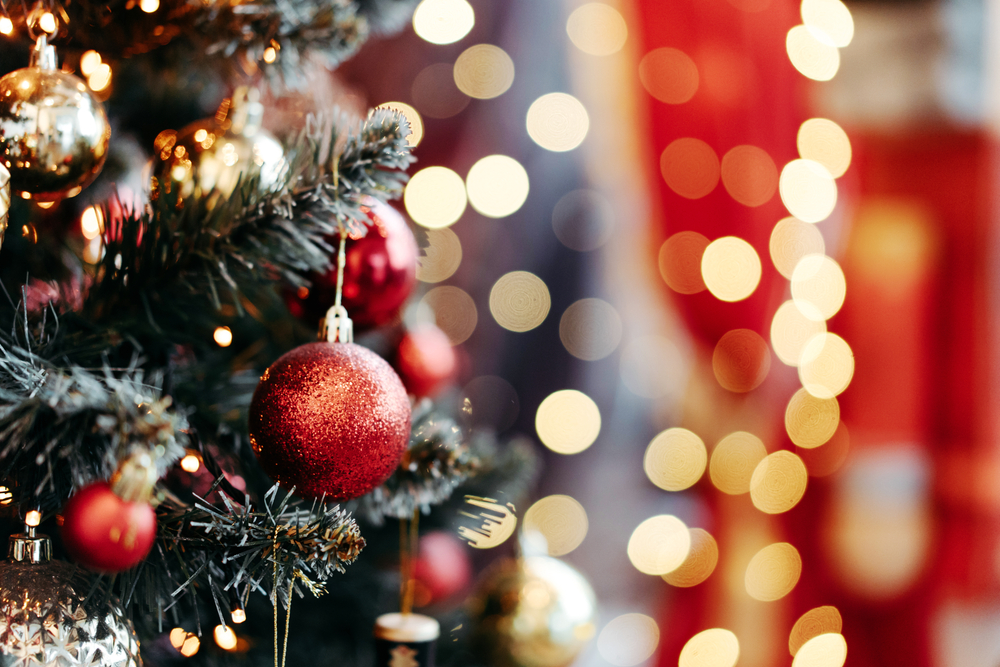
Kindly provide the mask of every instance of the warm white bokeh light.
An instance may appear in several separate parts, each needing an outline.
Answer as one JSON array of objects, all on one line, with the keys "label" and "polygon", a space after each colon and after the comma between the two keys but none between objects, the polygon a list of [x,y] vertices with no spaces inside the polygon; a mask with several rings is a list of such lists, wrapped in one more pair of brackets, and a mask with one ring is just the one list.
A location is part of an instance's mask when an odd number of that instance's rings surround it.
[{"label": "warm white bokeh light", "polygon": [[473,7],[465,0],[423,0],[415,9],[412,20],[414,29],[417,35],[426,41],[435,44],[449,44],[459,41],[470,32],[475,23],[475,17]]},{"label": "warm white bokeh light", "polygon": [[828,81],[836,75],[840,65],[840,55],[837,47],[822,41],[814,32],[804,25],[799,25],[792,28],[788,33],[786,39],[786,51],[793,66],[805,77],[818,81]]},{"label": "warm white bokeh light", "polygon": [[547,286],[539,277],[529,272],[515,271],[504,275],[495,283],[490,293],[489,304],[491,313],[499,325],[510,331],[523,332],[536,328],[544,321],[550,310],[551,302]]},{"label": "warm white bokeh light", "polygon": [[591,55],[606,56],[619,52],[626,42],[628,30],[625,20],[619,12],[608,4],[594,2],[581,5],[572,12],[567,20],[566,31],[572,42],[578,49]]},{"label": "warm white bokeh light", "polygon": [[680,653],[678,667],[735,667],[739,658],[739,642],[735,634],[728,630],[720,628],[714,628],[700,632],[693,636],[685,645]]},{"label": "warm white bokeh light", "polygon": [[465,94],[475,99],[491,99],[497,97],[507,91],[514,81],[514,63],[508,54],[501,48],[490,44],[478,44],[469,48],[460,55],[455,63],[453,72],[456,86]]},{"label": "warm white bokeh light", "polygon": [[854,33],[854,22],[849,8],[839,0],[803,0],[801,4],[801,16],[804,24],[814,35],[819,40],[830,45],[841,48],[848,46],[852,40]]},{"label": "warm white bokeh light", "polygon": [[467,200],[465,183],[459,175],[446,167],[432,166],[419,171],[411,177],[404,191],[404,204],[408,214],[417,224],[432,229],[447,227],[455,223],[465,211]]},{"label": "warm white bokeh light", "polygon": [[466,186],[469,202],[476,211],[487,217],[498,218],[509,216],[521,208],[527,198],[529,190],[529,181],[527,172],[517,160],[505,155],[490,155],[479,160],[471,168],[466,179]]},{"label": "warm white bokeh light", "polygon": [[843,392],[850,383],[854,373],[854,358],[852,350],[844,339],[834,333],[825,333],[814,336],[804,345],[799,365],[799,378],[804,388],[811,394],[822,399],[832,398]]},{"label": "warm white bokeh light", "polygon": [[556,92],[544,95],[535,100],[528,109],[526,122],[528,134],[534,142],[543,148],[556,152],[564,152],[574,149],[580,145],[586,137],[589,130],[590,121],[587,111],[581,102],[571,95]]},{"label": "warm white bokeh light", "polygon": [[833,211],[837,202],[837,188],[834,178],[824,166],[812,160],[798,159],[785,164],[779,179],[779,192],[783,203],[791,214],[803,222],[814,223],[827,219]]},{"label": "warm white bokeh light", "polygon": [[614,618],[603,628],[597,640],[597,651],[604,660],[617,667],[633,667],[644,662],[654,654],[658,646],[660,634],[656,621],[647,615],[636,613],[627,613]]},{"label": "warm white bokeh light", "polygon": [[815,161],[823,165],[834,178],[838,178],[844,174],[850,165],[852,157],[852,148],[847,134],[838,124],[831,120],[823,118],[812,118],[802,123],[797,135],[797,148],[801,158]]},{"label": "warm white bokeh light", "polygon": [[583,451],[592,445],[599,435],[601,426],[601,417],[597,404],[588,396],[581,391],[567,389],[554,392],[544,399],[536,411],[535,428],[540,441],[552,451],[562,454],[575,454]]},{"label": "warm white bokeh light", "polygon": [[816,321],[828,320],[840,311],[846,296],[846,280],[842,269],[836,261],[826,255],[810,254],[799,261],[793,272],[791,280],[791,292],[794,304],[806,318]]},{"label": "warm white bokeh light", "polygon": [[700,479],[706,468],[708,457],[706,448],[702,439],[689,430],[681,428],[671,428],[660,433],[651,441],[646,450],[643,465],[647,477],[657,486],[668,491],[680,491],[691,487]]},{"label": "warm white bokeh light", "polygon": [[690,550],[691,544],[690,532],[684,522],[672,515],[658,515],[643,521],[633,532],[628,542],[627,553],[630,562],[641,572],[651,575],[664,575],[678,568],[685,560]]},{"label": "warm white bokeh light", "polygon": [[732,236],[727,236],[711,242],[705,249],[701,262],[702,278],[709,291],[718,299],[728,302],[736,302],[747,298],[753,293],[760,281],[762,269],[759,257],[753,247],[745,240]]},{"label": "warm white bokeh light", "polygon": [[568,495],[550,495],[535,502],[525,514],[522,520],[522,528],[529,537],[535,532],[534,540],[538,537],[544,538],[549,556],[557,557],[565,555],[576,549],[583,541],[587,534],[589,525],[586,511],[578,501]]}]

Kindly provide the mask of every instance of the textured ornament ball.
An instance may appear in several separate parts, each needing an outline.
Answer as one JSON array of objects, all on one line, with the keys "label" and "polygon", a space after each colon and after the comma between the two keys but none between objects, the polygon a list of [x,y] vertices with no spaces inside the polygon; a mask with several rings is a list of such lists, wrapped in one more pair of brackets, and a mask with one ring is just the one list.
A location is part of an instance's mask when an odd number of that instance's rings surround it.
[{"label": "textured ornament ball", "polygon": [[87,603],[88,583],[74,577],[80,573],[73,565],[58,561],[42,563],[0,562],[0,663],[6,667],[143,667],[138,642],[131,624],[116,602],[103,603],[97,595]]},{"label": "textured ornament ball", "polygon": [[[343,302],[356,328],[368,328],[385,324],[394,318],[415,287],[417,262],[419,250],[413,233],[401,214],[390,205],[371,199],[362,209],[373,223],[365,236],[357,239],[349,239],[346,246],[346,260],[344,272]],[[324,274],[313,274],[308,277],[312,285],[304,299],[293,294],[288,301],[289,309],[307,325],[314,328],[335,300],[337,279],[336,258],[334,253],[331,270]],[[338,239],[330,238],[330,243],[336,247]]]},{"label": "textured ornament ball", "polygon": [[0,78],[0,159],[10,172],[12,189],[23,197],[42,202],[51,202],[77,195],[99,175],[107,156],[111,130],[106,114],[101,103],[79,78],[59,70],[34,66],[13,71]]},{"label": "textured ornament ball", "polygon": [[300,346],[282,356],[263,374],[251,402],[249,428],[251,444],[264,471],[285,488],[295,487],[298,494],[308,498],[326,498],[340,501],[359,497],[379,485],[396,469],[409,441],[411,413],[406,389],[389,364],[374,352],[353,343],[316,342]]},{"label": "textured ornament ball", "polygon": [[67,551],[74,560],[91,569],[103,572],[118,572],[132,568],[144,559],[152,548],[156,535],[156,515],[149,503],[125,501],[113,492],[108,482],[96,482],[82,488],[67,503],[63,511],[62,539]]},{"label": "textured ornament ball", "polygon": [[434,325],[424,325],[409,332],[402,338],[397,349],[396,365],[403,383],[411,393],[419,397],[434,395],[454,377],[458,362],[455,350],[446,334]]}]

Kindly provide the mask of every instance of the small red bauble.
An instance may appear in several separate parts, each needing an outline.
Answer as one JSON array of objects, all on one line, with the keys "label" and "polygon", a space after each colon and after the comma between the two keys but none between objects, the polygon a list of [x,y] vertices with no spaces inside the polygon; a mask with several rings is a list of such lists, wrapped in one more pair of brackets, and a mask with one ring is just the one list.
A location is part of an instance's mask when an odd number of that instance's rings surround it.
[{"label": "small red bauble", "polygon": [[434,325],[424,325],[407,333],[399,344],[397,352],[397,367],[404,384],[410,392],[419,397],[430,396],[434,394],[452,379],[457,365],[456,353],[446,334]]},{"label": "small red bauble", "polygon": [[[367,328],[385,324],[393,318],[412,292],[416,282],[418,247],[413,233],[400,213],[390,206],[373,199],[363,208],[373,223],[364,237],[347,241],[342,300],[356,328]],[[337,270],[335,265],[326,274],[313,274],[309,276],[312,285],[304,299],[297,293],[289,296],[287,301],[290,311],[311,327],[315,327],[335,300],[337,277]],[[336,247],[338,239],[330,238],[330,242]]]},{"label": "small red bauble", "polygon": [[300,346],[279,358],[262,376],[251,402],[249,428],[251,444],[264,471],[286,488],[295,487],[298,494],[310,498],[325,497],[332,500],[346,500],[361,496],[381,484],[396,468],[409,442],[411,414],[409,400],[404,386],[389,364],[374,352],[353,343],[316,342]]},{"label": "small red bauble", "polygon": [[155,541],[157,524],[155,510],[146,502],[127,502],[113,492],[108,482],[97,482],[85,486],[68,501],[63,511],[62,540],[71,557],[85,567],[104,572],[119,572],[134,567],[147,556]]},{"label": "small red bauble", "polygon": [[468,586],[472,576],[472,569],[466,545],[448,531],[432,531],[421,537],[419,543],[419,553],[414,565],[414,578],[427,590],[429,604],[449,598]]}]

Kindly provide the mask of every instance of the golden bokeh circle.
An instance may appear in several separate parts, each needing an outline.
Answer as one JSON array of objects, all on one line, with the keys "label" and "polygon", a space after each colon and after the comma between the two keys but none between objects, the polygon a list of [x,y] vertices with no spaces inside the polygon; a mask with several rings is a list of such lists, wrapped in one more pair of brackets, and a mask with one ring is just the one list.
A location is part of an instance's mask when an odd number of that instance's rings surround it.
[{"label": "golden bokeh circle", "polygon": [[475,329],[478,319],[478,314],[474,301],[471,296],[461,289],[454,286],[441,286],[432,289],[425,294],[421,303],[430,308],[434,314],[436,324],[448,337],[452,345],[457,345],[468,339]]},{"label": "golden bokeh circle", "polygon": [[481,158],[470,168],[465,183],[469,202],[475,210],[486,217],[499,218],[509,216],[521,208],[527,198],[529,191],[529,180],[527,172],[517,160],[505,155],[496,154]]},{"label": "golden bokeh circle", "polygon": [[789,635],[789,652],[794,657],[805,643],[811,639],[820,635],[830,633],[837,634],[841,633],[843,624],[842,617],[838,609],[833,606],[820,606],[806,612],[796,621]]},{"label": "golden bokeh circle", "polygon": [[852,350],[844,339],[834,333],[825,333],[814,336],[804,345],[799,365],[799,378],[804,388],[811,394],[819,398],[832,398],[843,392],[850,383],[854,373],[855,364]]},{"label": "golden bokeh circle", "polygon": [[540,534],[545,540],[549,556],[562,556],[571,552],[579,546],[587,535],[589,525],[586,511],[578,501],[568,495],[550,495],[535,502],[525,514],[522,520],[522,528],[527,533],[534,532]]},{"label": "golden bokeh circle", "polygon": [[465,183],[457,173],[445,167],[433,166],[420,170],[411,177],[404,191],[404,204],[408,214],[414,222],[424,227],[432,229],[443,228],[455,223],[464,213],[467,202]]},{"label": "golden bokeh circle", "polygon": [[658,257],[658,266],[662,278],[672,290],[682,294],[694,294],[706,289],[701,272],[702,256],[710,241],[702,234],[692,231],[683,231],[674,234],[662,244]]},{"label": "golden bokeh circle", "polygon": [[793,590],[801,575],[802,567],[801,557],[795,547],[788,543],[782,542],[769,545],[757,552],[748,564],[745,575],[745,587],[749,595],[755,599],[766,602],[781,599]]},{"label": "golden bokeh circle", "polygon": [[786,36],[786,52],[793,66],[805,77],[818,81],[828,81],[836,75],[840,65],[840,56],[839,51],[835,46],[822,42],[806,25],[799,25],[792,28]]},{"label": "golden bokeh circle", "polygon": [[852,148],[847,134],[838,124],[831,120],[823,118],[812,118],[802,123],[797,134],[797,146],[800,157],[818,162],[826,168],[834,178],[838,178],[844,174],[849,167],[852,157]]},{"label": "golden bokeh circle", "polygon": [[846,661],[847,653],[847,646],[846,641],[840,633],[826,633],[812,638],[803,644],[796,654],[791,667],[843,667]]},{"label": "golden bokeh circle", "polygon": [[719,554],[717,542],[711,534],[700,528],[690,529],[691,545],[687,558],[678,568],[661,576],[666,582],[676,587],[692,587],[703,582],[713,573],[718,562]]},{"label": "golden bokeh circle", "polygon": [[803,0],[800,7],[803,23],[819,40],[839,48],[843,48],[849,45],[854,35],[854,22],[849,8],[839,0]]},{"label": "golden bokeh circle", "polygon": [[686,642],[679,656],[678,667],[734,667],[739,659],[739,642],[735,634],[728,630],[720,628],[713,628],[698,633]]},{"label": "golden bokeh circle", "polygon": [[441,45],[457,42],[467,35],[471,30],[475,22],[474,8],[465,0],[424,0],[415,8],[412,20],[414,30],[418,36],[428,42]]},{"label": "golden bokeh circle", "polygon": [[662,47],[648,52],[641,60],[639,66],[639,78],[646,91],[656,99],[669,104],[680,104],[689,101],[698,89],[699,81],[698,70],[693,60],[686,54],[676,48]]},{"label": "golden bokeh circle", "polygon": [[633,667],[646,661],[654,654],[659,644],[660,632],[656,621],[647,615],[636,613],[627,613],[619,616],[610,621],[602,630],[597,641],[597,651],[605,661],[617,667]]},{"label": "golden bokeh circle", "polygon": [[726,190],[736,201],[750,207],[758,207],[769,201],[774,195],[778,182],[777,168],[768,153],[759,147],[750,145],[739,145],[728,151],[722,159],[720,169],[721,179]]},{"label": "golden bokeh circle", "polygon": [[766,342],[760,335],[750,329],[737,329],[725,333],[715,346],[712,359],[713,371],[717,380],[722,387],[735,393],[745,393],[753,390],[763,382],[770,370],[770,352]]},{"label": "golden bokeh circle", "polygon": [[691,547],[691,537],[687,526],[677,517],[670,515],[658,515],[645,520],[633,531],[627,546],[627,555],[633,566],[641,572],[651,575],[664,575],[678,568],[686,559]]},{"label": "golden bokeh circle", "polygon": [[536,412],[535,427],[540,441],[549,449],[560,454],[575,454],[585,450],[595,441],[599,434],[601,426],[601,416],[597,405],[588,395],[576,390],[559,390],[551,394],[542,401]]},{"label": "golden bokeh circle", "polygon": [[649,444],[644,456],[643,467],[648,478],[658,487],[668,491],[679,491],[689,488],[699,480],[704,472],[707,464],[707,451],[702,439],[689,430],[681,428],[672,428],[659,433]]},{"label": "golden bokeh circle", "polygon": [[625,44],[628,34],[627,24],[621,14],[614,8],[604,3],[593,2],[581,5],[572,12],[567,20],[566,31],[573,44],[582,51],[591,55],[605,56],[617,53]]},{"label": "golden bokeh circle", "polygon": [[564,152],[574,149],[580,145],[587,136],[590,124],[589,115],[581,102],[571,95],[556,92],[544,95],[535,100],[528,109],[526,122],[528,134],[534,142],[543,148],[555,152]]},{"label": "golden bokeh circle", "polygon": [[805,492],[808,478],[805,463],[795,454],[785,450],[779,450],[765,457],[756,467],[751,477],[750,488],[751,499],[755,507],[761,511],[770,514],[783,513],[793,508],[801,499]]},{"label": "golden bokeh circle", "polygon": [[807,342],[817,335],[826,333],[826,325],[824,321],[817,321],[806,318],[792,300],[783,303],[776,312],[772,321],[770,334],[771,338],[771,344],[777,357],[787,365],[797,367],[801,358],[802,352]]},{"label": "golden bokeh circle", "polygon": [[438,283],[450,278],[458,269],[462,260],[462,247],[458,236],[449,228],[427,230],[428,247],[423,248],[424,254],[418,258],[418,264],[416,274],[418,280],[427,283]]},{"label": "golden bokeh circle", "polygon": [[742,301],[753,293],[760,281],[762,269],[759,257],[753,247],[745,240],[732,236],[727,236],[712,241],[706,248],[702,257],[701,267],[702,277],[707,288],[718,299],[728,302]]},{"label": "golden bokeh circle", "polygon": [[839,404],[836,398],[822,399],[815,397],[804,389],[799,389],[790,399],[785,412],[785,427],[791,441],[797,446],[808,449],[816,448],[828,442],[833,436],[840,422],[840,413]]},{"label": "golden bokeh circle", "polygon": [[769,246],[770,256],[775,267],[782,276],[790,280],[797,265],[805,256],[816,254],[821,255],[825,254],[825,241],[817,226],[804,222],[793,217],[786,217],[779,221],[775,226],[770,237]]},{"label": "golden bokeh circle", "polygon": [[791,214],[804,222],[815,223],[826,219],[835,210],[837,199],[837,188],[834,178],[823,165],[812,160],[796,159],[785,165],[779,178],[779,192],[783,203]]},{"label": "golden bokeh circle", "polygon": [[709,466],[709,475],[714,486],[722,492],[732,495],[749,493],[753,474],[758,465],[767,455],[765,445],[760,438],[746,431],[737,431],[724,437],[713,450]]},{"label": "golden bokeh circle", "polygon": [[537,327],[544,321],[550,309],[551,301],[547,286],[539,277],[527,271],[514,271],[504,275],[495,283],[490,293],[489,304],[491,313],[499,325],[511,331],[520,332],[528,331]]},{"label": "golden bokeh circle", "polygon": [[714,190],[720,179],[721,167],[716,152],[705,142],[695,138],[686,137],[675,140],[664,149],[660,161],[661,174],[668,186],[677,194],[688,199],[697,199],[705,196]]},{"label": "golden bokeh circle", "polygon": [[407,120],[410,130],[410,134],[406,136],[408,146],[415,147],[421,142],[424,134],[424,128],[422,119],[418,111],[410,105],[402,102],[394,101],[390,101],[379,105],[377,108],[384,108],[393,110],[398,112]]},{"label": "golden bokeh circle", "polygon": [[811,254],[802,258],[796,266],[791,279],[791,294],[796,307],[809,319],[818,321],[830,319],[841,309],[846,296],[846,280],[842,269],[836,261],[825,255]]},{"label": "golden bokeh circle", "polygon": [[582,360],[593,361],[601,359],[612,353],[620,342],[622,334],[622,321],[616,310],[608,302],[595,298],[587,298],[576,301],[566,309],[560,319],[559,332],[561,342],[569,353]]},{"label": "golden bokeh circle", "polygon": [[456,86],[465,94],[475,99],[491,99],[497,97],[507,91],[514,81],[514,63],[508,54],[501,48],[491,44],[479,44],[468,48],[456,59],[453,70],[453,74]]}]

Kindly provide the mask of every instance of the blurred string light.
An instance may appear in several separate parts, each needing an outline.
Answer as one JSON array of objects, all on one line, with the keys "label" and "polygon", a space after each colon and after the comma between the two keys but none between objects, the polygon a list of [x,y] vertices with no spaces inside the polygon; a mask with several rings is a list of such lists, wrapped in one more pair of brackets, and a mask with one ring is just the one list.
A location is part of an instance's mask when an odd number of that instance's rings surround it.
[{"label": "blurred string light", "polygon": [[0,18],[0,33],[6,35],[10,35],[13,31],[13,24],[10,18],[4,16]]},{"label": "blurred string light", "polygon": [[746,569],[744,581],[747,593],[754,599],[767,602],[781,599],[790,593],[798,583],[802,570],[802,562],[798,551],[789,543],[783,542],[769,545],[761,549],[753,556]]},{"label": "blurred string light", "polygon": [[182,628],[176,626],[169,634],[169,638],[171,645],[181,653],[185,657],[192,657],[200,650],[200,640],[197,635],[186,631]]},{"label": "blurred string light", "polygon": [[722,159],[720,169],[721,179],[726,190],[736,201],[749,207],[758,207],[769,201],[773,196],[777,188],[778,180],[777,168],[767,152],[758,147],[750,145],[740,145],[729,150]]},{"label": "blurred string light", "polygon": [[230,627],[220,624],[214,628],[213,635],[215,641],[218,646],[226,651],[230,651],[236,648],[237,644],[237,637],[234,631]]},{"label": "blurred string light", "polygon": [[801,158],[816,161],[825,167],[834,178],[838,178],[844,174],[850,165],[852,157],[852,148],[846,132],[834,121],[823,118],[813,118],[802,123],[797,135],[797,148]]},{"label": "blurred string light", "polygon": [[658,487],[668,491],[681,491],[694,485],[704,473],[707,463],[707,451],[702,439],[689,430],[681,428],[672,428],[659,433],[648,445],[644,456],[643,465],[647,477]]},{"label": "blurred string light", "polygon": [[673,515],[658,515],[645,520],[634,530],[628,542],[627,553],[629,560],[636,569],[646,574],[659,576],[669,573],[681,566],[688,555],[691,545],[691,534],[683,521]]},{"label": "blurred string light", "polygon": [[422,169],[411,177],[404,191],[404,204],[408,214],[416,223],[430,229],[447,227],[455,223],[465,211],[467,200],[465,184],[459,175],[446,167],[434,166]]},{"label": "blurred string light", "polygon": [[727,390],[738,393],[746,393],[758,387],[766,378],[770,368],[770,353],[767,344],[760,335],[750,329],[736,329],[725,333],[715,346],[712,359],[713,372],[720,385]]},{"label": "blurred string light", "polygon": [[424,249],[424,255],[418,258],[418,264],[416,274],[418,280],[427,283],[437,283],[448,279],[458,270],[463,256],[461,243],[457,235],[449,228],[427,230],[428,245]]},{"label": "blurred string light", "polygon": [[698,633],[688,640],[681,651],[678,662],[678,667],[734,667],[739,659],[739,642],[735,634],[728,630],[720,628],[713,628]]},{"label": "blurred string light", "polygon": [[572,497],[565,495],[550,495],[535,502],[523,516],[522,527],[526,534],[536,533],[544,538],[549,556],[563,556],[575,550],[583,541],[587,534],[589,525],[587,514],[583,506]]},{"label": "blurred string light", "polygon": [[694,528],[690,531],[691,545],[688,555],[682,564],[674,570],[661,576],[664,581],[676,587],[692,587],[705,581],[713,573],[718,562],[719,554],[717,542],[711,534],[700,528]]},{"label": "blurred string light", "polygon": [[755,507],[761,511],[770,514],[779,514],[792,509],[801,499],[805,492],[807,484],[807,471],[802,459],[795,454],[785,450],[779,450],[767,456],[758,463],[751,477],[750,486],[751,499]]},{"label": "blurred string light", "polygon": [[230,346],[233,340],[233,335],[231,329],[227,326],[218,326],[213,333],[213,340],[221,347],[226,347]]},{"label": "blurred string light", "polygon": [[159,0],[140,0],[139,6],[141,10],[145,13],[152,13],[156,12],[159,8],[160,3]]},{"label": "blurred string light", "polygon": [[757,466],[768,455],[762,439],[746,431],[737,431],[722,438],[713,450],[709,467],[710,479],[715,487],[726,494],[737,495],[748,493],[750,489],[752,476]]},{"label": "blurred string light", "polygon": [[659,644],[660,632],[657,623],[649,616],[638,613],[627,613],[612,619],[602,630],[597,639],[597,651],[604,660],[617,667],[632,667],[642,664],[654,654]]},{"label": "blurred string light", "polygon": [[620,342],[623,328],[621,318],[611,304],[596,298],[587,298],[576,301],[566,309],[560,319],[559,330],[560,339],[567,351],[573,356],[586,361],[594,361],[607,357],[617,348]]},{"label": "blurred string light", "polygon": [[843,271],[836,261],[824,255],[813,254],[803,257],[795,267],[791,280],[791,292],[795,306],[809,319],[817,321],[830,319],[841,309],[846,296],[846,281]]},{"label": "blurred string light", "polygon": [[491,313],[499,325],[510,331],[523,332],[536,328],[544,321],[550,310],[551,302],[548,289],[544,282],[534,274],[523,271],[515,271],[504,275],[496,282],[490,292],[489,305]]},{"label": "blurred string light", "polygon": [[264,51],[262,55],[263,62],[270,64],[276,61],[277,57],[277,50],[272,46],[268,46]]},{"label": "blurred string light", "polygon": [[671,236],[661,246],[658,257],[658,266],[661,276],[670,288],[681,294],[694,294],[706,289],[701,270],[702,259],[705,250],[709,244],[709,240],[701,234],[693,231],[682,231]]},{"label": "blurred string light", "polygon": [[705,196],[714,190],[720,179],[720,163],[716,153],[708,144],[698,139],[689,137],[675,140],[664,149],[660,161],[661,174],[669,187],[680,196],[690,199],[697,199]]},{"label": "blurred string light", "polygon": [[850,383],[854,373],[854,358],[852,350],[844,339],[834,333],[823,333],[813,337],[804,345],[799,365],[799,378],[804,388],[811,394],[819,398],[832,398],[843,392]]},{"label": "blurred string light", "polygon": [[712,241],[705,249],[701,263],[702,277],[707,288],[719,300],[730,302],[740,301],[750,296],[755,290],[761,278],[762,268],[758,255],[752,246],[744,240],[733,236],[727,236]]},{"label": "blurred string light", "polygon": [[88,85],[91,89],[98,92],[107,89],[111,82],[111,67],[106,63],[101,63],[87,79]]},{"label": "blurred string light", "polygon": [[839,404],[836,398],[821,399],[814,396],[803,389],[799,389],[790,399],[785,412],[785,429],[794,444],[802,448],[811,449],[824,445],[832,438],[840,422],[840,413]]},{"label": "blurred string light", "polygon": [[794,657],[805,643],[811,639],[823,634],[841,634],[843,624],[842,617],[838,609],[833,606],[822,606],[811,609],[800,616],[789,633],[789,652]]},{"label": "blurred string light", "polygon": [[850,11],[846,5],[839,0],[803,0],[800,7],[803,23],[818,40],[830,45],[842,48],[848,46],[852,40],[854,33],[854,23]]},{"label": "blurred string light", "polygon": [[82,54],[80,62],[80,70],[83,75],[89,77],[97,68],[102,62],[102,58],[98,52],[93,50],[88,50]]},{"label": "blurred string light", "polygon": [[55,33],[57,29],[57,24],[55,16],[51,12],[45,11],[40,17],[38,21],[38,27],[43,31],[50,34]]},{"label": "blurred string light", "polygon": [[791,667],[843,667],[846,661],[847,653],[847,646],[846,641],[840,633],[827,633],[812,638],[805,643],[796,654]]},{"label": "blurred string light", "polygon": [[779,178],[779,192],[783,203],[792,215],[805,222],[814,223],[824,220],[833,212],[837,201],[837,188],[833,177],[823,165],[812,160],[796,159],[785,165]]},{"label": "blurred string light", "polygon": [[25,517],[24,521],[27,526],[32,527],[36,527],[40,524],[41,520],[41,512],[38,510],[30,510],[25,513]]},{"label": "blurred string light", "polygon": [[538,407],[535,420],[536,433],[543,445],[555,452],[562,454],[575,454],[583,451],[592,445],[599,435],[601,426],[601,416],[597,405],[590,397],[580,391],[567,389],[554,392],[545,398]]},{"label": "blurred string light", "polygon": [[690,100],[698,90],[699,82],[698,70],[693,60],[685,53],[677,49],[666,47],[652,50],[641,59],[639,66],[639,77],[643,86],[649,94],[658,100],[670,104],[681,104]]},{"label": "blurred string light", "polygon": [[180,461],[180,465],[183,470],[189,473],[195,473],[201,468],[201,463],[198,455],[192,452],[190,452],[183,457]]},{"label": "blurred string light", "polygon": [[454,81],[459,90],[470,97],[478,99],[491,99],[497,97],[507,91],[513,83],[515,71],[513,62],[509,55],[501,48],[490,44],[479,44],[466,49],[457,59],[453,68]]},{"label": "blurred string light", "polygon": [[529,190],[529,180],[527,172],[517,160],[505,155],[491,155],[478,160],[471,168],[466,179],[466,188],[469,202],[475,210],[486,217],[499,218],[509,216],[521,208],[527,198]]},{"label": "blurred string light", "polygon": [[797,265],[806,255],[824,255],[826,250],[824,238],[818,228],[814,225],[806,223],[793,217],[786,217],[779,221],[773,229],[769,242],[769,251],[774,266],[783,277],[790,280]]},{"label": "blurred string light", "polygon": [[816,321],[805,317],[792,300],[783,303],[776,312],[772,321],[771,330],[771,344],[775,353],[782,362],[790,366],[798,366],[806,343],[814,337],[820,334],[826,333],[826,324],[823,320]]},{"label": "blurred string light", "polygon": [[571,95],[556,92],[544,95],[535,100],[528,109],[526,120],[527,131],[532,140],[544,149],[556,152],[564,152],[574,149],[580,145],[586,137],[590,126],[589,115],[581,102]]},{"label": "blurred string light", "polygon": [[391,101],[380,104],[377,108],[384,108],[393,110],[398,112],[407,120],[410,130],[410,134],[406,136],[408,146],[415,147],[421,142],[424,134],[424,128],[422,119],[418,111],[410,105],[402,102],[395,101]]},{"label": "blurred string light", "polygon": [[552,225],[555,235],[564,246],[581,252],[592,251],[604,245],[613,235],[616,225],[614,208],[605,196],[594,190],[582,189],[572,191],[562,196],[553,209],[552,218]]},{"label": "blurred string light", "polygon": [[611,55],[620,51],[626,42],[628,34],[627,24],[621,14],[615,8],[603,3],[586,3],[576,8],[570,15],[567,21],[566,30],[571,42],[580,50],[590,55],[603,56]]},{"label": "blurred string light", "polygon": [[808,78],[818,81],[828,81],[836,75],[840,65],[840,56],[839,51],[836,47],[821,40],[817,33],[804,25],[794,26],[786,35],[786,48],[787,54],[792,64],[800,73]]},{"label": "blurred string light", "polygon": [[414,30],[419,37],[433,44],[449,44],[459,41],[469,33],[475,24],[475,15],[472,6],[465,0],[424,0],[416,7],[412,19]]},{"label": "blurred string light", "polygon": [[83,210],[80,218],[81,232],[85,239],[90,240],[94,239],[100,236],[103,230],[103,213],[97,206],[90,206]]},{"label": "blurred string light", "polygon": [[475,329],[478,321],[478,314],[474,301],[471,296],[461,289],[454,286],[441,286],[432,289],[425,294],[420,303],[429,308],[434,314],[436,324],[448,337],[452,345],[458,345],[468,339]]}]

